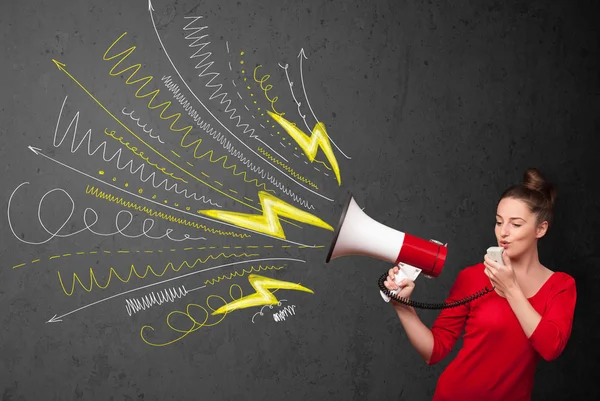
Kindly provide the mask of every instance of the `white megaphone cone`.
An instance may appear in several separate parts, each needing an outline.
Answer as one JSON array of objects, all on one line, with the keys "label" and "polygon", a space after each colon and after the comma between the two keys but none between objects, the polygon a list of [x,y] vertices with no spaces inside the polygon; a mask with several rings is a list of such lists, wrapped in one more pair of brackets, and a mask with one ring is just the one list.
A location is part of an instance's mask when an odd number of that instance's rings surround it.
[{"label": "white megaphone cone", "polygon": [[[338,226],[335,231],[326,262],[339,257],[349,255],[358,255],[367,256],[386,261],[399,266],[399,272],[395,277],[395,281],[398,285],[402,279],[407,278],[414,281],[421,272],[428,277],[436,277],[441,273],[447,253],[447,247],[439,242],[434,240],[428,241],[388,227],[372,219],[361,210],[354,200],[350,193],[343,209]],[[382,298],[387,302],[391,299],[381,291]],[[398,290],[391,292],[396,295]]]}]

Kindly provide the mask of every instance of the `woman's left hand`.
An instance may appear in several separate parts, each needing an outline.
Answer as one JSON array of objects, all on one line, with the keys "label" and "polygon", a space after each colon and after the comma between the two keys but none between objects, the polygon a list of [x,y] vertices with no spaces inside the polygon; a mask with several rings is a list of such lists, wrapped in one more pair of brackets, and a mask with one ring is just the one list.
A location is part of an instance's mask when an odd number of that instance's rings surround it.
[{"label": "woman's left hand", "polygon": [[503,253],[502,258],[504,262],[504,265],[497,263],[486,254],[484,257],[484,264],[486,267],[484,271],[490,280],[496,291],[499,295],[505,298],[509,292],[518,287],[515,272],[511,265],[509,257]]}]

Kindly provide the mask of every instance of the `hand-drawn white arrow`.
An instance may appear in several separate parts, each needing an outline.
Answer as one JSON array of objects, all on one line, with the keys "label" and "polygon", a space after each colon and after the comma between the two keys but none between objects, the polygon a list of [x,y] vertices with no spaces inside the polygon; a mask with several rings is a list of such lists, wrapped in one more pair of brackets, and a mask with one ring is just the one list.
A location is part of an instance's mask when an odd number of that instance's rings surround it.
[{"label": "hand-drawn white arrow", "polygon": [[[56,314],[45,323],[52,323],[61,322],[62,318],[95,305],[109,300],[122,295],[167,282],[203,272],[224,267],[245,263],[250,263],[266,261],[279,261],[283,260],[290,261],[296,261],[306,263],[304,260],[289,258],[267,258],[263,259],[256,259],[239,261],[221,265],[189,273],[151,284],[126,291],[92,303],[76,309],[67,313],[57,316]],[[200,288],[204,288],[205,287],[200,287],[189,291],[193,291]]]},{"label": "hand-drawn white arrow", "polygon": [[[300,71],[301,83],[306,102],[316,122],[320,121],[315,114],[310,104],[307,94],[303,77],[303,64],[302,59],[308,59],[302,47],[297,57],[300,59]],[[327,135],[330,140],[339,151],[342,155],[348,159],[351,159],[351,157],[347,156],[337,145],[329,135],[327,132]]]}]

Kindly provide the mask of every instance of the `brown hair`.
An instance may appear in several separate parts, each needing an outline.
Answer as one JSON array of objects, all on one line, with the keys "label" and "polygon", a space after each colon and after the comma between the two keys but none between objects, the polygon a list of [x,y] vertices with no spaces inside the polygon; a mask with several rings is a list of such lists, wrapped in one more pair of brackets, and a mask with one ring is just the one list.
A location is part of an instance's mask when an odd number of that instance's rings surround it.
[{"label": "brown hair", "polygon": [[553,211],[557,192],[555,187],[543,177],[540,171],[534,168],[528,168],[524,174],[522,184],[512,186],[503,193],[500,199],[508,198],[512,198],[520,200],[527,204],[531,212],[537,215],[537,225],[544,221],[548,221],[548,226],[552,225],[553,217]]}]

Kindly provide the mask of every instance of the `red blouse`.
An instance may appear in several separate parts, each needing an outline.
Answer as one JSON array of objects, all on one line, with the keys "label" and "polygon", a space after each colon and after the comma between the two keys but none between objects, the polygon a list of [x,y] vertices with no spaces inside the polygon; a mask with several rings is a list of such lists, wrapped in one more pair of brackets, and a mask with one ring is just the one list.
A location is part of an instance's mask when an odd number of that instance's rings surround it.
[{"label": "red blouse", "polygon": [[[531,336],[527,338],[517,318],[506,299],[500,296],[494,291],[464,305],[442,310],[431,328],[434,340],[433,350],[429,365],[437,363],[449,354],[464,328],[463,346],[438,379],[433,401],[469,401],[473,400],[500,401],[530,401],[536,366],[541,357],[548,361],[555,359],[561,354],[570,336],[576,300],[575,280],[568,274],[556,271],[549,277],[536,294],[528,299],[533,308],[543,317]],[[487,286],[491,288],[490,280],[484,273],[485,265],[481,263],[461,270],[452,287],[447,301],[453,301],[473,294]]]}]

